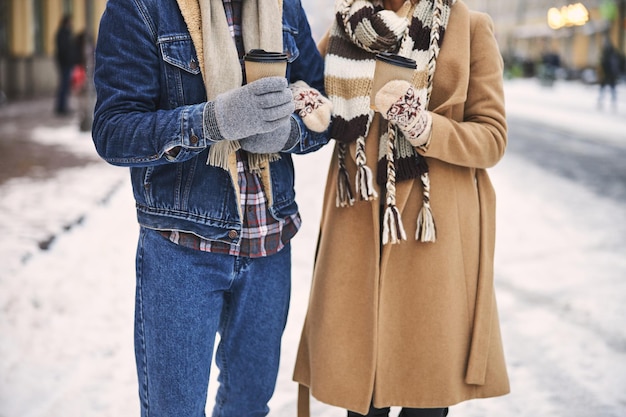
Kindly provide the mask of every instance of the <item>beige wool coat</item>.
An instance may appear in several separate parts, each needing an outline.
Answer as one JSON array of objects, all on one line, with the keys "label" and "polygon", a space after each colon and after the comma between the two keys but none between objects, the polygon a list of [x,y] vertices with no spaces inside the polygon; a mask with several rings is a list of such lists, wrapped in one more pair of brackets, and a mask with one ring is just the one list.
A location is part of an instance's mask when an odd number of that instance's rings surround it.
[{"label": "beige wool coat", "polygon": [[[322,402],[366,414],[372,400],[375,407],[400,406],[415,408],[445,407],[470,399],[505,395],[509,388],[494,291],[495,194],[486,171],[503,157],[507,141],[502,74],[502,59],[494,37],[492,21],[487,15],[470,11],[462,1],[457,1],[453,7],[437,64],[430,107],[433,114],[432,137],[427,150],[420,152],[427,158],[431,181],[431,202],[437,233],[436,243],[422,243],[415,240],[416,220],[422,204],[422,189],[419,179],[397,183],[397,202],[409,240],[381,248],[379,227],[380,201],[357,201],[353,207],[336,208],[337,150],[331,161],[324,198],[321,226],[309,304],[296,360],[294,380],[300,384],[299,416],[308,415],[308,391]],[[378,148],[377,114],[366,142],[368,164],[375,174]],[[351,178],[355,177],[354,150],[346,161]],[[325,53],[326,43],[323,39],[319,48]]]}]

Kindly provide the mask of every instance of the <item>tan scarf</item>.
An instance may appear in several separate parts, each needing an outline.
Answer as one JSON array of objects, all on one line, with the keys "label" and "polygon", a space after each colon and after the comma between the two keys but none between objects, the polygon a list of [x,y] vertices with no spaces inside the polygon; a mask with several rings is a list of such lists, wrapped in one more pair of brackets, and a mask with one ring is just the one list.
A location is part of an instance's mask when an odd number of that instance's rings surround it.
[{"label": "tan scarf", "polygon": [[[336,17],[335,24],[331,30],[327,56],[325,77],[326,89],[335,109],[331,130],[331,137],[339,142],[339,168],[337,205],[343,207],[352,205],[354,200],[345,165],[348,143],[356,143],[356,157],[357,171],[355,192],[361,200],[373,200],[377,198],[373,185],[373,175],[366,163],[365,142],[374,114],[370,107],[370,95],[376,52],[390,52],[414,59],[418,65],[413,80],[414,87],[427,89],[426,109],[431,90],[436,62],[454,0],[422,0],[413,6],[408,0],[398,13],[384,9],[381,0],[338,0],[335,7]],[[381,130],[377,181],[386,188],[383,228],[383,243],[398,243],[406,238],[400,214],[395,204],[395,182],[413,178],[420,178],[423,189],[423,207],[419,214],[416,240],[422,241],[435,241],[435,229],[429,201],[430,193],[430,183],[427,163],[398,130],[385,122]]]},{"label": "tan scarf", "polygon": [[[243,82],[238,53],[230,32],[222,0],[199,0],[202,26],[203,66],[204,81],[208,100],[213,100],[219,94],[241,86]],[[244,0],[242,7],[242,28],[244,44],[247,50],[260,48],[269,51],[283,51],[282,23],[282,0]],[[211,146],[207,163],[227,170],[230,155],[240,149],[239,141],[224,140]],[[275,160],[279,155],[269,155],[249,154],[249,163],[251,171],[266,161]]]}]

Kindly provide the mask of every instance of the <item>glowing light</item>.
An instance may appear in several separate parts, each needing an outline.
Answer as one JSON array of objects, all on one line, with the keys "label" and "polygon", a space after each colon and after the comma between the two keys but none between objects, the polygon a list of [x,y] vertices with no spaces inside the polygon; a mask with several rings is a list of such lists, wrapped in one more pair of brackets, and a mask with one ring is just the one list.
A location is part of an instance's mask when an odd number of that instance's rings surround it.
[{"label": "glowing light", "polygon": [[589,13],[586,7],[581,3],[577,3],[561,7],[560,9],[556,8],[550,8],[548,11],[547,18],[549,27],[553,29],[559,29],[563,27],[580,26],[586,24],[589,20]]}]

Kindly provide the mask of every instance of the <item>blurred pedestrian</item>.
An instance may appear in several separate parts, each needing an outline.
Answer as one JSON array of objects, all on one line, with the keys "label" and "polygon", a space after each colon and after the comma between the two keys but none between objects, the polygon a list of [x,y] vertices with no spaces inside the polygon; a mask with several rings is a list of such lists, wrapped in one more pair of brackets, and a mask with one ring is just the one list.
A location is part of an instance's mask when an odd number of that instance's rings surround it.
[{"label": "blurred pedestrian", "polygon": [[601,109],[603,105],[605,89],[608,87],[610,91],[612,107],[615,111],[617,108],[617,89],[616,87],[620,74],[621,67],[620,56],[617,50],[613,45],[608,35],[606,36],[603,45],[600,58],[599,69],[599,81],[600,85],[599,89],[598,106]]},{"label": "blurred pedestrian", "polygon": [[[281,339],[289,308],[291,269],[290,241],[300,228],[301,220],[295,199],[292,154],[315,151],[328,142],[327,127],[330,121],[330,103],[323,96],[323,60],[318,51],[299,0],[214,0],[208,1],[158,0],[108,0],[101,22],[96,49],[95,84],[97,96],[92,135],[99,154],[111,164],[129,167],[140,229],[136,261],[137,280],[135,334],[135,349],[142,417],[204,417],[216,333],[221,334],[215,361],[220,371],[214,417],[261,417],[269,413],[268,403],[274,391],[279,364]],[[260,48],[273,53],[272,59],[284,58],[286,73],[245,83],[243,58],[246,51]]]},{"label": "blurred pedestrian", "polygon": [[86,31],[81,31],[75,38],[75,64],[72,70],[71,79],[71,88],[74,93],[80,96],[84,91],[87,80],[87,55],[88,39]]},{"label": "blurred pedestrian", "polygon": [[72,16],[66,13],[61,20],[55,36],[55,55],[59,78],[58,82],[55,106],[55,113],[58,115],[66,115],[70,113],[69,104],[69,98],[71,90],[71,82],[72,70],[76,62],[75,43],[72,27]]},{"label": "blurred pedestrian", "polygon": [[87,31],[82,31],[76,36],[77,52],[78,60],[72,72],[72,90],[78,96],[79,116],[79,126],[81,131],[85,132],[89,132],[92,128],[94,107],[95,103],[95,95],[93,89],[93,73],[94,47],[92,38]]},{"label": "blurred pedestrian", "polygon": [[558,53],[552,50],[548,50],[542,54],[541,61],[541,71],[539,75],[542,85],[549,86],[553,85],[557,78],[557,73],[560,68],[561,64],[560,57]]},{"label": "blurred pedestrian", "polygon": [[[401,407],[400,417],[440,417],[448,414],[448,407],[466,400],[504,395],[510,391],[494,293],[495,195],[486,170],[501,161],[508,141],[503,88],[503,64],[489,16],[469,10],[463,1],[446,0],[390,1],[338,0],[335,5],[336,22],[319,46],[326,60],[326,90],[334,106],[330,137],[337,141],[326,186],[310,299],[293,376],[300,385],[300,416],[308,415],[308,392],[320,401],[347,409],[348,416],[388,416],[391,407]],[[370,99],[378,53],[401,55],[394,60],[417,64],[411,82],[392,78]]]}]

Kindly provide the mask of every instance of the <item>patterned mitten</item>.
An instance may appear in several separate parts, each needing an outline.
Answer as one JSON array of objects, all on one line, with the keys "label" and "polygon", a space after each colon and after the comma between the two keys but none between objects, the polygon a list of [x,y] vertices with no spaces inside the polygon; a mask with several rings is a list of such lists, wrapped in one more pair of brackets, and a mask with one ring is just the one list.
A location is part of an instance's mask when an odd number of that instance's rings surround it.
[{"label": "patterned mitten", "polygon": [[330,123],[332,108],[332,103],[317,90],[311,87],[305,81],[298,81],[290,85],[295,104],[296,112],[300,117],[307,128],[315,132],[322,132],[326,130]]},{"label": "patterned mitten", "polygon": [[401,130],[407,140],[415,147],[422,147],[429,141],[432,124],[432,117],[428,111],[423,107],[426,100],[426,89],[415,89],[409,82],[401,80],[395,80],[389,82],[383,86],[375,96],[375,105],[385,119],[394,124]]}]

